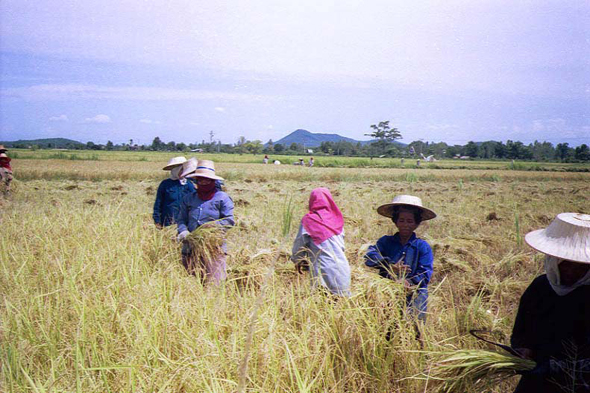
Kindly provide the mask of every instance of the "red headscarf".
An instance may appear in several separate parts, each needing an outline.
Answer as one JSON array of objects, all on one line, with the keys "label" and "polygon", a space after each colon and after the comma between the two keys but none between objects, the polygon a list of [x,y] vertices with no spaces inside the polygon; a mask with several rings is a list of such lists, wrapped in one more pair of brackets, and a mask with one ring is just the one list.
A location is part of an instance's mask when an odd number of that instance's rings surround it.
[{"label": "red headscarf", "polygon": [[330,192],[327,188],[317,188],[311,191],[309,202],[309,212],[302,219],[302,225],[313,240],[314,244],[318,245],[334,235],[342,233],[344,222],[342,214],[338,207],[334,201]]},{"label": "red headscarf", "polygon": [[[197,184],[197,193],[199,198],[203,201],[207,201],[213,198],[217,190],[215,180],[210,179],[213,180],[207,185],[201,185]],[[198,176],[197,179],[199,178]]]}]

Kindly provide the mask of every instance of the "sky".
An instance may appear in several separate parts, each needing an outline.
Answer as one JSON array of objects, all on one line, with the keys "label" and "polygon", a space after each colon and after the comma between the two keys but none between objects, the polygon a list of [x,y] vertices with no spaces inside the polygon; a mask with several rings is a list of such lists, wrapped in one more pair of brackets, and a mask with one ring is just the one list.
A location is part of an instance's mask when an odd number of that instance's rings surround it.
[{"label": "sky", "polygon": [[275,141],[299,128],[318,133],[334,133],[359,140],[369,139],[370,125],[387,120],[402,133],[404,144],[417,140],[463,144],[472,141],[496,140],[566,142],[573,146],[590,143],[590,3],[586,0],[481,0],[475,1],[337,0],[173,0],[104,0],[100,1],[35,0],[1,0],[0,5],[0,141],[61,137],[82,141],[149,144],[157,136],[164,141],[192,143],[211,140],[234,144],[241,135],[250,140]]}]

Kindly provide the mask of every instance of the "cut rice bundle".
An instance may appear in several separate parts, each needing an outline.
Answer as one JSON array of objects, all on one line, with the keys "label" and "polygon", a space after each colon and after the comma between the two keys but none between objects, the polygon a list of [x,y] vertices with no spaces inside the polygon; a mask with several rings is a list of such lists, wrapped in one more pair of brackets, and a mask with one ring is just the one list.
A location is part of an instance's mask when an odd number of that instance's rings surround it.
[{"label": "cut rice bundle", "polygon": [[190,233],[185,240],[191,245],[191,257],[196,260],[213,261],[223,253],[222,245],[224,244],[225,232],[224,228],[217,225],[202,225]]},{"label": "cut rice bundle", "polygon": [[483,391],[485,387],[498,383],[523,371],[530,371],[537,365],[534,361],[507,354],[492,351],[475,349],[464,349],[448,352],[436,352],[435,356],[440,357],[433,367],[431,377],[441,382],[437,391],[447,393],[463,393],[469,391]]}]

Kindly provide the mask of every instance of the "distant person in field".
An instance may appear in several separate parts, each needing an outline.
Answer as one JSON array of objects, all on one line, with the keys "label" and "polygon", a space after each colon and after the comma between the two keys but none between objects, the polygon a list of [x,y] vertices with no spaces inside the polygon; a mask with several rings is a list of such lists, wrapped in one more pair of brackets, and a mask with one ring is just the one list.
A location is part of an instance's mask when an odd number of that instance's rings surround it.
[{"label": "distant person in field", "polygon": [[273,162],[274,165],[281,165],[281,162],[278,160],[276,158]]},{"label": "distant person in field", "polygon": [[178,218],[178,240],[183,242],[182,251],[182,263],[189,273],[195,275],[199,272],[204,283],[212,282],[219,285],[227,276],[226,269],[226,245],[224,241],[221,251],[211,260],[194,260],[192,246],[186,239],[188,235],[200,226],[219,226],[222,230],[234,225],[234,204],[228,194],[218,189],[215,182],[224,180],[215,174],[214,162],[207,160],[199,160],[195,171],[186,176],[190,179],[194,179],[197,186],[196,190],[184,197],[182,201]]},{"label": "distant person in field", "polygon": [[155,225],[159,228],[175,224],[176,222],[176,216],[179,211],[182,198],[195,190],[194,185],[181,176],[183,168],[183,164],[187,162],[186,157],[175,157],[170,160],[163,170],[170,171],[170,176],[161,182],[158,188],[153,209],[153,218]]},{"label": "distant person in field", "polygon": [[310,157],[309,162],[309,167],[313,167],[314,165],[314,158],[312,157]]},{"label": "distant person in field", "polygon": [[521,297],[511,339],[511,346],[524,357],[537,361],[537,366],[531,371],[525,372],[514,393],[525,393],[590,392],[590,214],[560,213],[547,228],[528,233],[525,238],[528,245],[545,255],[544,263],[545,273],[533,280]]},{"label": "distant person in field", "polygon": [[4,190],[3,192],[6,197],[10,194],[11,184],[13,178],[13,173],[12,168],[10,164],[11,160],[6,153],[7,149],[2,145],[0,145],[0,180],[4,185]]},{"label": "distant person in field", "polygon": [[415,231],[422,222],[436,217],[435,213],[431,210],[422,206],[422,202],[420,198],[408,195],[400,195],[395,197],[391,203],[379,206],[377,211],[380,215],[391,218],[398,231],[395,235],[381,237],[375,245],[370,246],[365,256],[365,265],[378,270],[380,276],[399,282],[404,285],[407,291],[406,303],[411,313],[424,322],[426,318],[428,294],[428,287],[433,271],[433,254],[430,245],[424,240],[417,237]]},{"label": "distant person in field", "polygon": [[294,242],[291,259],[296,265],[297,270],[300,274],[305,268],[309,268],[311,274],[313,286],[322,286],[334,295],[350,296],[351,273],[349,264],[345,254],[344,235],[344,222],[343,217],[330,192],[327,188],[317,188],[311,191],[309,202],[309,212],[302,218],[300,227]]},{"label": "distant person in field", "polygon": [[263,164],[268,164],[269,159],[268,155],[265,155],[263,159]]}]

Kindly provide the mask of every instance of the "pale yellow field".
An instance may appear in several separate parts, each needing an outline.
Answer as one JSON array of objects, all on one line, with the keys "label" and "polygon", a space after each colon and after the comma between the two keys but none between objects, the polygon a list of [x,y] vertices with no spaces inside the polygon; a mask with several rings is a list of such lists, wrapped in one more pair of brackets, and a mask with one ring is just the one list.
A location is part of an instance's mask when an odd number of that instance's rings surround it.
[{"label": "pale yellow field", "polygon": [[[494,329],[498,341],[508,341],[520,293],[542,269],[541,257],[523,243],[525,232],[547,225],[557,213],[565,211],[590,212],[590,173],[535,172],[472,170],[302,168],[256,164],[218,163],[218,173],[226,178],[227,191],[236,203],[237,226],[228,233],[230,278],[222,288],[203,287],[182,268],[173,228],[158,232],[152,225],[151,210],[158,183],[165,175],[159,162],[40,160],[19,159],[12,199],[0,199],[2,234],[0,241],[0,292],[4,300],[0,309],[1,391],[16,392],[334,392],[433,392],[437,384],[428,378],[433,359],[420,349],[487,348],[466,333],[473,328]],[[417,195],[440,216],[419,228],[417,233],[431,244],[435,252],[435,273],[430,288],[429,314],[421,344],[415,340],[413,326],[403,314],[403,290],[363,266],[362,255],[366,246],[394,229],[390,221],[376,214],[375,208],[400,193]],[[352,298],[336,302],[310,290],[307,278],[296,274],[287,259],[299,220],[306,210],[310,190],[321,185],[330,188],[345,217],[347,252],[353,272]],[[289,198],[295,207],[287,236],[282,235]],[[489,391],[506,393],[514,383],[514,378]],[[384,339],[388,328],[395,334],[391,342]]]}]

